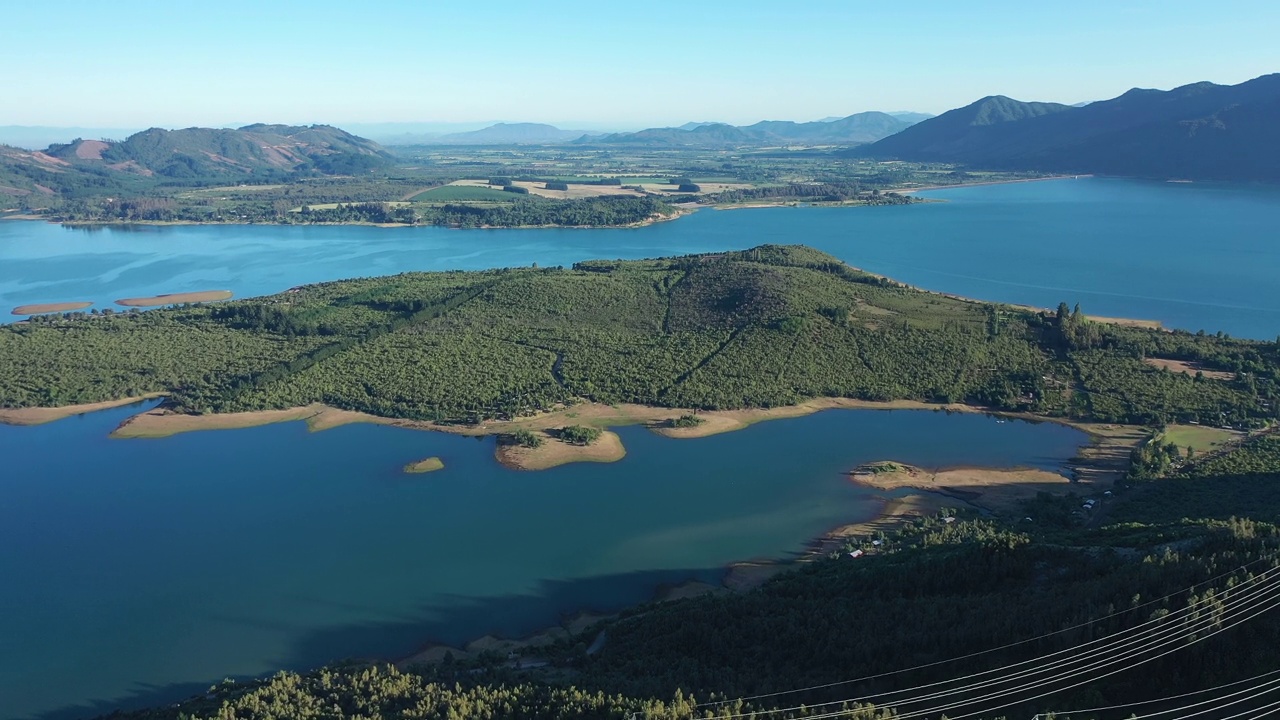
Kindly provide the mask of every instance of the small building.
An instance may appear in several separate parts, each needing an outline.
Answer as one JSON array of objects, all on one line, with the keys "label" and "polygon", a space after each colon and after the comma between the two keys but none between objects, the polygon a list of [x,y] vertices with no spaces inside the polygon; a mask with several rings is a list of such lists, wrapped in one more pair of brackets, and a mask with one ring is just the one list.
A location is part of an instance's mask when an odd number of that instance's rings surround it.
[{"label": "small building", "polygon": [[850,558],[860,558],[865,554],[863,550],[859,549],[849,553]]}]

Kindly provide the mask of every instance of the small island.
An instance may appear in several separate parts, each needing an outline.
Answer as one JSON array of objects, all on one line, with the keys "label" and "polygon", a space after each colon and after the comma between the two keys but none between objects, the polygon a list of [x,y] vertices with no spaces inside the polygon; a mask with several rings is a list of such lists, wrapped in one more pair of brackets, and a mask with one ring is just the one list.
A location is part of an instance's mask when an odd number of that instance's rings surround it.
[{"label": "small island", "polygon": [[225,290],[215,290],[165,294],[149,297],[142,297],[119,299],[114,302],[118,305],[129,307],[156,307],[188,303],[209,302],[229,300],[233,297],[233,292]]},{"label": "small island", "polygon": [[33,304],[29,304],[16,307],[10,312],[14,315],[36,315],[77,311],[91,307],[95,303],[86,301],[84,302],[68,302]]},{"label": "small island", "polygon": [[402,471],[407,474],[423,474],[442,470],[445,466],[442,460],[438,457],[433,456],[405,465]]}]

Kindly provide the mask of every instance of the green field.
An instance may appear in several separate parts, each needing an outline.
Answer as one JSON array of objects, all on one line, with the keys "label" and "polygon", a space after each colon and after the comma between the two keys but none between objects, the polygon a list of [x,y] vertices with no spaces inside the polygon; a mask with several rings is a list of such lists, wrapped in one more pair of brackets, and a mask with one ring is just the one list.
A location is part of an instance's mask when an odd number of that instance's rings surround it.
[{"label": "green field", "polygon": [[447,185],[427,190],[412,196],[410,200],[416,202],[449,202],[472,201],[503,202],[511,202],[519,198],[525,198],[529,196],[503,191],[499,189],[491,189],[482,187]]},{"label": "green field", "polygon": [[1197,454],[1216,449],[1226,443],[1239,438],[1241,433],[1200,425],[1170,425],[1161,438],[1163,442],[1176,444],[1185,455],[1188,448],[1193,448]]}]

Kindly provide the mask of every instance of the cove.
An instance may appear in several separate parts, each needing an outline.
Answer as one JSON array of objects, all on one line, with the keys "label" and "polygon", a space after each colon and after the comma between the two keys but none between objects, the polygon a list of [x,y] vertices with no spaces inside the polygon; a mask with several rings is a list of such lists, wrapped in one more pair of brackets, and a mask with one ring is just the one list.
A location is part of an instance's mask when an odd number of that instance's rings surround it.
[{"label": "cove", "polygon": [[1170,183],[1104,178],[1083,178],[926,191],[920,196],[945,202],[890,207],[703,210],[678,220],[635,229],[543,229],[469,230],[317,226],[149,226],[79,229],[34,222],[0,221],[0,318],[21,304],[86,300],[108,308],[118,298],[226,288],[241,297],[274,293],[305,283],[416,270],[479,269],[533,264],[564,265],[591,258],[633,259],[747,248],[764,243],[807,244],[861,268],[932,290],[981,299],[1044,307],[1080,303],[1089,314],[1159,320],[1169,327],[1273,340],[1280,332],[1280,245],[1273,229],[1280,226],[1280,187]]},{"label": "cove", "polygon": [[[877,493],[855,486],[842,473],[863,462],[891,458],[926,467],[961,465],[1061,467],[1086,437],[1070,427],[928,411],[831,410],[804,417],[763,422],[736,432],[693,440],[666,439],[638,426],[618,429],[629,455],[613,465],[576,464],[534,474],[508,470],[492,460],[493,441],[374,425],[351,425],[313,434],[300,421],[249,429],[190,433],[158,440],[112,440],[106,434],[138,407],[98,412],[36,427],[0,426],[0,452],[7,460],[0,484],[0,689],[6,718],[69,718],[175,700],[229,676],[254,676],[281,668],[307,668],[345,657],[401,657],[429,642],[461,643],[488,633],[519,637],[581,610],[614,610],[652,598],[656,587],[694,579],[717,583],[731,561],[791,556],[833,526],[868,519],[880,508]],[[400,473],[405,463],[435,454],[446,469],[417,477]]]}]

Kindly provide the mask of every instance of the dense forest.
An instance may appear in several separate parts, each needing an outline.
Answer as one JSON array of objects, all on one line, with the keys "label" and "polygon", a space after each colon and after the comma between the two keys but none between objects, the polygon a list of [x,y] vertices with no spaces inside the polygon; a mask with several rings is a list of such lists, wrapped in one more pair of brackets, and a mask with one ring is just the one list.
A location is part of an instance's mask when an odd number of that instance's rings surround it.
[{"label": "dense forest", "polygon": [[[787,406],[815,396],[955,402],[1074,418],[1147,424],[1194,422],[1245,428],[1262,426],[1277,417],[1280,361],[1275,343],[1117,327],[1089,321],[1078,309],[1041,313],[932,295],[854,270],[832,257],[803,247],[764,246],[740,252],[639,261],[591,261],[568,268],[512,268],[478,272],[416,273],[309,285],[264,298],[136,313],[50,315],[0,329],[0,364],[13,370],[0,379],[0,407],[48,406],[102,401],[152,392],[168,393],[170,409],[196,413],[291,407],[316,402],[388,417],[454,422],[513,417],[580,400],[707,409]],[[1206,379],[1147,364],[1149,358],[1173,359],[1230,374],[1231,379]]]},{"label": "dense forest", "polygon": [[[526,669],[494,653],[405,668],[354,663],[246,683],[224,683],[180,706],[130,714],[132,718],[476,718],[793,718],[1019,718],[1052,711],[1065,718],[1119,718],[1191,705],[1218,719],[1239,711],[1260,719],[1280,688],[1245,696],[1253,678],[1280,669],[1280,616],[1275,613],[1280,554],[1280,463],[1269,435],[1258,448],[1249,443],[1235,451],[1252,470],[1253,487],[1231,481],[1211,467],[1129,487],[1118,487],[1104,523],[1066,527],[946,511],[877,536],[850,538],[844,549],[776,577],[752,591],[709,595],[641,606],[543,649],[525,651]],[[1073,507],[1080,499],[1042,497],[1028,505]],[[1220,503],[1206,513],[1201,501],[1211,492]]]}]

